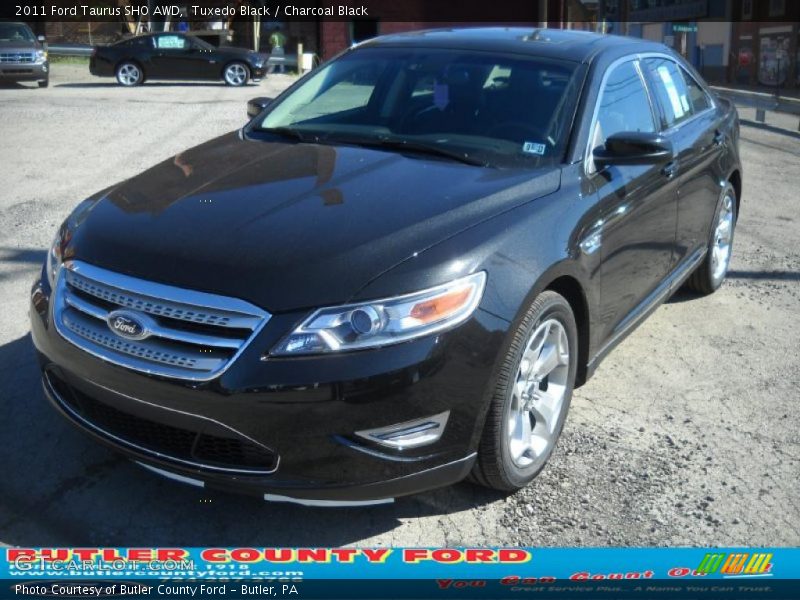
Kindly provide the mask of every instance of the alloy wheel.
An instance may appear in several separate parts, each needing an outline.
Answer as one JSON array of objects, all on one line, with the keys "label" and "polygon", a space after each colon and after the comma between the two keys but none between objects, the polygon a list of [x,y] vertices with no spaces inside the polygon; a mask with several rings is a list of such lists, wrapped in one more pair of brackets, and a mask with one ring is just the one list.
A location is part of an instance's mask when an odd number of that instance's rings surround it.
[{"label": "alloy wheel", "polygon": [[140,79],[141,73],[137,66],[130,63],[126,63],[121,66],[118,73],[118,78],[121,83],[126,86],[132,86],[137,84]]},{"label": "alloy wheel", "polygon": [[711,265],[712,276],[716,282],[721,280],[727,272],[730,260],[734,223],[734,209],[733,207],[734,199],[727,193],[723,200],[713,238]]},{"label": "alloy wheel", "polygon": [[233,86],[242,86],[247,80],[247,70],[243,65],[236,63],[228,66],[225,71],[225,79],[227,83]]},{"label": "alloy wheel", "polygon": [[568,337],[564,327],[557,319],[548,319],[539,325],[529,337],[516,374],[507,413],[507,441],[510,458],[517,467],[526,468],[547,458],[557,438],[558,424],[563,418],[569,378],[570,351]]}]

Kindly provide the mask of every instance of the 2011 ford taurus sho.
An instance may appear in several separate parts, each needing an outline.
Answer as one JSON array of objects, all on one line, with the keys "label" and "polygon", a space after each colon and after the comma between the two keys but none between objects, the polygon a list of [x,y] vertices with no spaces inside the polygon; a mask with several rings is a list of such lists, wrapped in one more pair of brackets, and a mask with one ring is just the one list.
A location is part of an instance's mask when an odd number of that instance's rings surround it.
[{"label": "2011 ford taurus sho", "polygon": [[729,264],[742,187],[738,117],[732,105],[714,94],[690,65],[662,45],[626,38],[565,31],[490,28],[434,31],[381,37],[349,50],[306,76],[268,104],[243,128],[190,149],[81,202],[60,227],[32,295],[32,329],[47,395],[55,408],[80,429],[152,470],[184,482],[306,503],[373,503],[470,478],[498,490],[512,491],[527,485],[548,461],[564,424],[574,387],[586,382],[606,354],[682,284],[706,295],[721,286]]}]

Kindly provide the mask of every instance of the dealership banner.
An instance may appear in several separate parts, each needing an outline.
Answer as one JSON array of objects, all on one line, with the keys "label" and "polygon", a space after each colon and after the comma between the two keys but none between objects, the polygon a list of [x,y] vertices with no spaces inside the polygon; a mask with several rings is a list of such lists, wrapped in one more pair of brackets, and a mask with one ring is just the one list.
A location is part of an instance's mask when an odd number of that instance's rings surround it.
[{"label": "dealership banner", "polygon": [[271,547],[163,548],[5,548],[0,563],[0,597],[116,597],[139,598],[163,597],[296,598],[562,598],[800,598],[800,548],[703,548],[699,549],[609,548],[328,548],[277,548]]}]

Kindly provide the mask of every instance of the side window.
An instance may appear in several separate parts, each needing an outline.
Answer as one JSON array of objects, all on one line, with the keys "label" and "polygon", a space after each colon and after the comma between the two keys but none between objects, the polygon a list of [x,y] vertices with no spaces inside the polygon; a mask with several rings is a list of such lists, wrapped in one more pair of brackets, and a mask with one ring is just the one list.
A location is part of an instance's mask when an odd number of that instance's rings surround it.
[{"label": "side window", "polygon": [[187,46],[187,40],[183,36],[171,35],[161,35],[156,38],[156,44],[158,49],[185,49]]},{"label": "side window", "polygon": [[664,128],[669,128],[691,117],[694,111],[689,89],[678,65],[671,60],[664,58],[646,58],[644,63],[651,76],[655,95],[662,110],[664,120],[663,124]]},{"label": "side window", "polygon": [[608,137],[618,132],[654,132],[656,129],[648,96],[641,77],[632,60],[616,66],[608,77],[601,93],[597,121],[593,135],[592,149],[603,145]]},{"label": "side window", "polygon": [[682,69],[682,72],[688,88],[690,98],[694,113],[698,113],[711,107],[711,103],[706,92],[692,76]]}]

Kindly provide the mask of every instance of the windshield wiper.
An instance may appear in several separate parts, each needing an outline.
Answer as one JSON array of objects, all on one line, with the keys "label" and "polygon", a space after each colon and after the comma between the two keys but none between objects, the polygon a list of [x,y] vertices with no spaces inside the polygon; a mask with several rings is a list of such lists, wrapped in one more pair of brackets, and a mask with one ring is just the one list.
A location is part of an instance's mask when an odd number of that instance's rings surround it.
[{"label": "windshield wiper", "polygon": [[319,140],[318,136],[314,135],[309,138],[300,131],[290,127],[283,126],[279,127],[273,127],[269,128],[261,127],[256,128],[256,131],[263,132],[297,140],[303,142],[307,142],[311,141],[316,142]]},{"label": "windshield wiper", "polygon": [[343,138],[339,140],[334,139],[330,141],[340,141],[344,143],[351,143],[356,145],[398,150],[443,157],[473,166],[489,166],[486,161],[475,158],[467,153],[449,149],[443,147],[435,144],[430,144],[413,140],[382,137],[374,138],[359,138],[355,139]]}]

